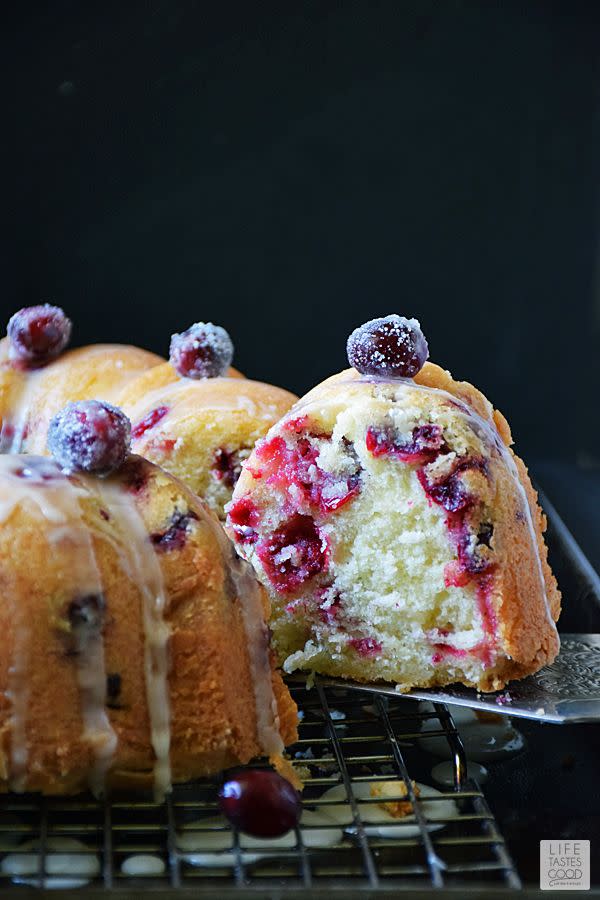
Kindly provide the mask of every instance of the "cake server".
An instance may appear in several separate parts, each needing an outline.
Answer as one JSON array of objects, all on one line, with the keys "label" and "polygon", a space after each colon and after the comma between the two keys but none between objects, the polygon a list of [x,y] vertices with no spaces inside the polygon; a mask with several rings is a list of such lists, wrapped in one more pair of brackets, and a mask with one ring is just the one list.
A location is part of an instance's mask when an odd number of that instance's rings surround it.
[{"label": "cake server", "polygon": [[[456,705],[548,723],[559,724],[600,721],[600,634],[562,634],[561,649],[556,661],[535,674],[508,684],[504,690],[491,693],[482,693],[459,684],[442,688],[414,689],[407,693],[399,693],[391,683],[362,684],[342,679],[315,676],[322,685],[382,695]],[[307,677],[294,675],[292,680],[303,679]]]}]

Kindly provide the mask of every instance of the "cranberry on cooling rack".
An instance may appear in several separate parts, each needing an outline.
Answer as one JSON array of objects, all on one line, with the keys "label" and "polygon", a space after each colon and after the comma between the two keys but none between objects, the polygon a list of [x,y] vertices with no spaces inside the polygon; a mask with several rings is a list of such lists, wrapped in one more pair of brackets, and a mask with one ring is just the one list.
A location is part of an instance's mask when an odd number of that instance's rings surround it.
[{"label": "cranberry on cooling rack", "polygon": [[225,375],[231,364],[234,350],[232,341],[227,331],[220,326],[209,323],[195,323],[183,333],[172,335],[170,350],[170,361],[178,374],[184,377],[194,379],[211,378]]},{"label": "cranberry on cooling rack", "polygon": [[249,835],[260,838],[273,838],[285,834],[297,825],[300,819],[301,811],[300,796],[290,783],[273,771],[267,770],[250,769],[233,772],[219,790],[219,804],[222,811],[232,824]]},{"label": "cranberry on cooling rack", "polygon": [[109,404],[95,400],[70,402],[51,421],[48,434],[48,447],[55,460],[67,470],[89,472],[101,475],[109,474],[123,463],[129,451],[131,426],[129,420],[121,410]]},{"label": "cranberry on cooling rack", "polygon": [[9,321],[7,331],[10,342],[10,355],[12,359],[30,368],[35,368],[43,365],[60,354],[67,345],[71,334],[72,324],[61,308],[47,304],[23,308],[15,313]]},{"label": "cranberry on cooling rack", "polygon": [[375,319],[365,323],[351,333],[347,343],[347,352],[349,363],[363,375],[390,377],[414,377],[422,368],[429,355],[427,342],[416,319],[407,319],[394,314],[386,317]]}]

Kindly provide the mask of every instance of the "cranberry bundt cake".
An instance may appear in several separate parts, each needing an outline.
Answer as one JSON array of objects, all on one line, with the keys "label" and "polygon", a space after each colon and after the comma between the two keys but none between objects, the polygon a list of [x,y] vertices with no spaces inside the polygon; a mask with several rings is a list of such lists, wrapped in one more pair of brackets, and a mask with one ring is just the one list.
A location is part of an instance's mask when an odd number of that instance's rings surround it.
[{"label": "cranberry bundt cake", "polygon": [[172,783],[215,772],[263,753],[279,759],[285,744],[296,739],[296,709],[271,660],[267,625],[268,602],[250,567],[238,558],[215,517],[179,482],[153,464],[137,456],[126,456],[130,425],[119,409],[92,401],[69,404],[52,422],[48,439],[55,458],[10,454],[0,456],[0,573],[2,585],[0,667],[0,788],[68,795],[90,787],[98,793],[106,786],[152,788],[161,796]]},{"label": "cranberry bundt cake", "polygon": [[285,670],[304,669],[365,682],[381,679],[396,682],[400,690],[459,682],[485,690],[501,689],[508,680],[530,674],[554,659],[560,646],[555,624],[560,611],[560,594],[548,564],[543,535],[545,521],[523,462],[510,450],[511,434],[504,417],[470,384],[456,381],[440,367],[426,362],[428,347],[417,322],[392,316],[367,323],[351,335],[347,346],[352,369],[330,378],[310,392],[258,443],[242,471],[228,510],[228,529],[240,553],[250,561],[271,595],[274,647]]},{"label": "cranberry bundt cake", "polygon": [[[206,502],[220,518],[224,518],[224,506],[230,499],[244,460],[249,456],[254,445],[289,409],[297,399],[294,395],[278,387],[242,378],[236,371],[229,368],[234,348],[227,334],[221,327],[197,323],[182,335],[173,335],[170,363],[153,368],[128,384],[116,399],[132,422],[132,446],[135,452],[160,465],[179,478]],[[230,352],[222,354],[223,334]],[[202,349],[200,361],[195,343]]]},{"label": "cranberry bundt cake", "polygon": [[71,323],[60,308],[46,305],[22,309],[11,318],[8,328],[8,336],[0,342],[0,452],[46,453],[47,430],[51,419],[67,402],[95,398],[112,402],[127,383],[149,369],[164,362],[163,358],[137,347],[124,345],[99,344],[63,352],[71,334]]}]

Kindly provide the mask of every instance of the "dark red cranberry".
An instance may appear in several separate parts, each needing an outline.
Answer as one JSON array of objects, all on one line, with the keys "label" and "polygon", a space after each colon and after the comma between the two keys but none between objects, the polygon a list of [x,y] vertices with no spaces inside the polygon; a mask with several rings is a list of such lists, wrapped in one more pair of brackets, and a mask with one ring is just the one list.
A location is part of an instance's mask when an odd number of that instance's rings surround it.
[{"label": "dark red cranberry", "polygon": [[57,466],[55,462],[46,458],[42,458],[26,455],[26,463],[19,465],[13,470],[13,474],[17,477],[30,480],[37,483],[41,483],[65,478],[64,474]]},{"label": "dark red cranberry", "polygon": [[465,587],[472,579],[472,575],[467,571],[459,560],[452,560],[451,562],[447,563],[444,569],[444,583],[446,587],[454,586],[455,587]]},{"label": "dark red cranberry", "polygon": [[414,427],[410,440],[403,440],[394,428],[379,428],[371,427],[367,430],[366,439],[366,448],[373,456],[392,455],[404,462],[416,464],[422,464],[433,461],[444,445],[443,432],[440,426],[428,424]]},{"label": "dark red cranberry", "polygon": [[281,593],[288,593],[318,574],[328,565],[329,550],[326,540],[320,533],[312,517],[304,515],[295,515],[273,533],[271,537],[263,539],[257,546],[257,554],[262,563],[266,573],[274,587]]},{"label": "dark red cranberry", "polygon": [[181,550],[185,545],[187,538],[187,533],[191,522],[198,519],[197,513],[189,509],[187,512],[176,511],[173,515],[168,528],[162,532],[153,533],[150,537],[153,544],[157,551],[162,552],[169,552],[175,550]]},{"label": "dark red cranberry", "polygon": [[258,838],[274,838],[283,835],[298,825],[302,810],[300,796],[291,784],[275,772],[267,770],[242,770],[231,775],[219,790],[219,804],[223,813],[232,824],[243,832]]},{"label": "dark red cranberry", "polygon": [[106,475],[118,468],[127,457],[130,441],[130,422],[121,410],[107,403],[93,400],[68,403],[51,421],[48,434],[48,446],[55,460],[66,469],[89,472],[101,475]]},{"label": "dark red cranberry", "polygon": [[447,526],[454,539],[457,548],[458,562],[463,571],[470,576],[480,575],[489,570],[493,566],[493,561],[489,551],[491,546],[486,541],[491,541],[493,527],[489,524],[489,532],[487,523],[482,526],[484,540],[480,540],[479,535],[474,536],[473,532],[462,513],[448,515]]},{"label": "dark red cranberry", "polygon": [[378,655],[382,650],[382,644],[373,638],[354,638],[349,641],[351,646],[355,649],[358,654],[364,657],[372,657]]},{"label": "dark red cranberry", "polygon": [[420,371],[429,355],[427,342],[416,319],[408,319],[395,315],[368,321],[352,332],[347,343],[348,362],[363,375],[387,377],[413,377]]},{"label": "dark red cranberry", "polygon": [[118,708],[118,702],[121,691],[122,683],[121,675],[117,673],[112,673],[107,675],[106,693],[107,699],[107,705],[111,708]]},{"label": "dark red cranberry", "polygon": [[487,465],[484,459],[469,457],[457,463],[451,473],[442,479],[435,482],[429,482],[424,470],[418,470],[417,476],[426,494],[432,501],[441,506],[447,511],[451,513],[457,512],[473,505],[477,498],[468,491],[461,477],[462,473],[474,469],[480,470],[483,474],[487,474]]},{"label": "dark red cranberry", "polygon": [[[321,513],[326,514],[339,509],[359,493],[361,467],[357,458],[356,463],[356,471],[350,475],[335,475],[320,468],[318,464],[319,446],[307,437],[299,437],[290,445],[279,435],[270,440],[261,442],[256,448],[256,456],[263,465],[261,476],[266,476],[269,484],[287,490],[291,484],[299,489],[306,504],[318,509]],[[330,439],[330,435],[319,435],[321,440]]]},{"label": "dark red cranberry", "polygon": [[231,488],[235,486],[241,472],[242,465],[239,454],[239,450],[233,450],[229,451],[224,448],[218,448],[214,453],[212,470],[215,478]]},{"label": "dark red cranberry", "polygon": [[71,334],[72,324],[61,308],[47,304],[22,308],[10,318],[7,331],[10,342],[10,357],[28,367],[34,368],[43,365],[60,354],[67,345]]},{"label": "dark red cranberry", "polygon": [[[11,423],[2,420],[0,427],[0,453],[14,452],[13,448],[16,431],[15,426]],[[21,449],[18,447],[14,449],[18,452]]]},{"label": "dark red cranberry", "polygon": [[340,595],[337,593],[331,602],[325,600],[320,603],[318,609],[318,614],[320,619],[324,624],[333,625],[337,624],[339,616],[342,610],[342,601]]},{"label": "dark red cranberry", "polygon": [[131,455],[127,458],[119,471],[120,480],[129,491],[134,494],[140,494],[148,485],[151,467],[147,461],[138,456]]},{"label": "dark red cranberry", "polygon": [[99,594],[91,594],[74,598],[68,606],[67,615],[72,631],[82,638],[98,634],[103,627],[106,605],[103,595]]},{"label": "dark red cranberry", "polygon": [[193,379],[211,378],[225,375],[231,364],[234,350],[232,341],[226,330],[220,326],[209,323],[196,323],[182,333],[173,335],[170,347],[170,361],[179,375]]},{"label": "dark red cranberry", "polygon": [[237,540],[241,543],[254,543],[258,536],[255,530],[259,524],[260,520],[258,509],[250,498],[246,496],[241,498],[230,504],[227,515],[227,522],[234,532]]},{"label": "dark red cranberry", "polygon": [[154,427],[158,422],[162,420],[169,411],[169,407],[165,406],[159,406],[148,413],[142,420],[132,427],[131,436],[134,439],[138,439],[143,436],[146,432]]},{"label": "dark red cranberry", "polygon": [[493,523],[485,522],[480,524],[477,536],[477,540],[478,544],[491,548],[491,540],[493,536],[494,528]]},{"label": "dark red cranberry", "polygon": [[231,524],[246,527],[256,527],[259,523],[258,509],[250,497],[246,496],[235,501],[230,505],[228,513],[228,519]]}]

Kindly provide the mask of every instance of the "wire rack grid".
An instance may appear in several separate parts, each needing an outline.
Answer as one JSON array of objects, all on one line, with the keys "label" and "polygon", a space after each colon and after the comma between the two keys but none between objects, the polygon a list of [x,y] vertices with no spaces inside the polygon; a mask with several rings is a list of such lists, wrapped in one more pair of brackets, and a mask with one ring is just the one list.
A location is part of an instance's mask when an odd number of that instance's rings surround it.
[{"label": "wire rack grid", "polygon": [[[313,690],[293,682],[290,687],[301,712],[300,739],[288,753],[304,782],[303,807],[311,817],[286,838],[273,843],[251,842],[218,815],[216,779],[177,786],[165,802],[159,805],[150,798],[115,797],[105,802],[86,797],[56,799],[8,795],[0,806],[0,888],[20,891],[18,885],[88,891],[158,890],[165,896],[190,890],[199,893],[257,893],[316,892],[320,889],[346,889],[348,893],[383,892],[401,888],[520,887],[519,879],[497,824],[478,785],[467,776],[464,752],[459,734],[445,705],[430,706],[324,686],[317,681]],[[440,736],[448,742],[448,758],[454,760],[454,788],[420,797],[414,783],[430,785],[432,759],[418,743],[427,720],[427,738]],[[365,790],[387,781],[404,783],[414,816],[395,824],[382,808],[380,820],[372,810],[390,799],[370,795],[365,804]],[[59,842],[69,840],[67,856]],[[336,786],[333,798],[327,793]]]}]

